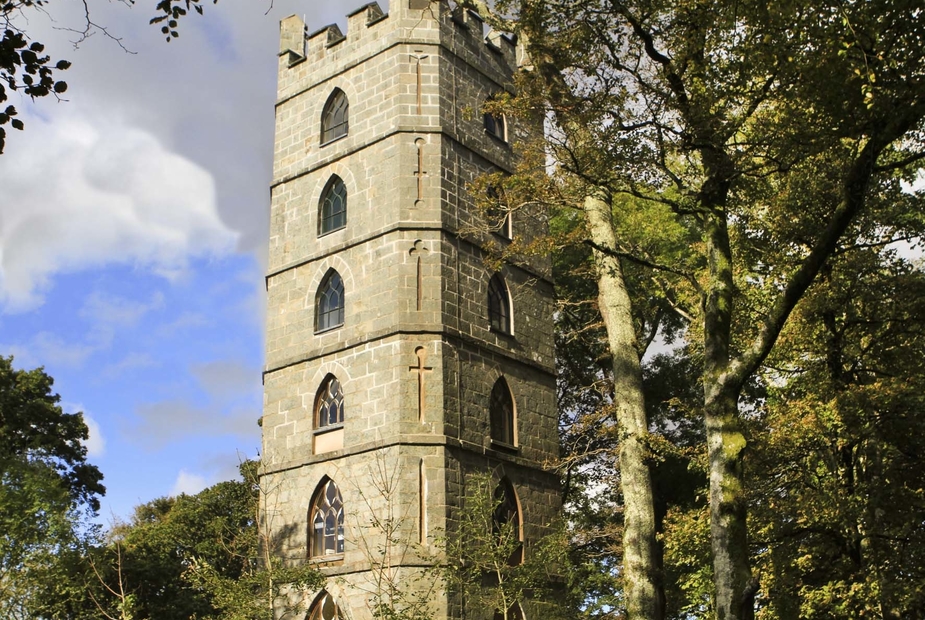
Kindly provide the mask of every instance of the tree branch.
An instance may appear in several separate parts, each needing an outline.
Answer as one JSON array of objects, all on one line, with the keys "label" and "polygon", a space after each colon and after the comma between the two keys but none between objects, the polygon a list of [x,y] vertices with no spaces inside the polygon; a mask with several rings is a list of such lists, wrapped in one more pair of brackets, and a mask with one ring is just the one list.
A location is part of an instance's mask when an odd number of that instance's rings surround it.
[{"label": "tree branch", "polygon": [[731,364],[727,380],[739,385],[756,369],[770,352],[790,314],[804,293],[812,283],[826,261],[834,254],[839,240],[854,218],[865,207],[867,190],[874,172],[877,158],[889,145],[902,136],[925,116],[925,98],[921,98],[913,104],[907,107],[904,114],[892,117],[879,132],[870,137],[846,175],[843,185],[843,196],[826,227],[801,265],[792,275],[764,320],[754,340]]}]

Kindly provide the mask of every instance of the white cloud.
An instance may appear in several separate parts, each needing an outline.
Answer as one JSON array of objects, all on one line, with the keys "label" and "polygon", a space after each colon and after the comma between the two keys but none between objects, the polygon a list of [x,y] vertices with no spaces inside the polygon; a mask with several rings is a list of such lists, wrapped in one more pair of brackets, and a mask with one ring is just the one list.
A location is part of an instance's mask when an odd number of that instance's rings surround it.
[{"label": "white cloud", "polygon": [[34,335],[26,345],[18,344],[12,344],[0,345],[16,358],[18,364],[24,367],[44,366],[53,364],[65,367],[76,368],[81,367],[89,356],[96,352],[100,347],[96,344],[67,342],[58,335],[46,331],[42,331]]},{"label": "white cloud", "polygon": [[175,495],[185,494],[192,495],[204,490],[208,485],[207,479],[203,476],[189,472],[184,469],[181,469],[175,481],[170,494]]},{"label": "white cloud", "polygon": [[239,361],[218,360],[191,366],[192,372],[209,395],[218,402],[226,402],[238,396],[250,394],[259,394],[261,390],[260,369]]},{"label": "white cloud", "polygon": [[259,428],[256,423],[259,415],[255,410],[243,409],[225,413],[213,408],[199,407],[184,400],[175,399],[140,405],[136,411],[138,422],[128,429],[129,435],[149,449],[161,448],[172,441],[188,439],[197,436],[206,436],[210,437],[232,435],[243,437],[259,437]]},{"label": "white cloud", "polygon": [[78,314],[83,318],[110,326],[130,327],[136,325],[141,318],[150,311],[162,308],[164,304],[164,295],[159,291],[155,291],[151,296],[151,300],[147,302],[136,301],[113,295],[108,295],[95,291],[88,296]]},{"label": "white cloud", "polygon": [[99,425],[94,418],[84,413],[83,416],[84,421],[88,428],[89,434],[88,438],[84,443],[88,452],[88,456],[92,458],[97,457],[102,457],[105,453],[105,440],[103,436]]},{"label": "white cloud", "polygon": [[148,353],[141,353],[133,352],[128,354],[118,361],[104,366],[99,373],[101,377],[110,380],[118,378],[125,373],[132,370],[155,367],[159,364]]},{"label": "white cloud", "polygon": [[217,212],[214,180],[208,172],[190,160],[165,148],[151,133],[113,119],[60,113],[47,123],[33,117],[21,139],[44,144],[42,150],[24,148],[14,157],[5,157],[0,173],[4,196],[0,205],[0,301],[10,310],[25,310],[42,303],[42,292],[55,274],[113,263],[136,264],[166,275],[183,270],[189,257],[231,251],[236,237],[223,223]]}]

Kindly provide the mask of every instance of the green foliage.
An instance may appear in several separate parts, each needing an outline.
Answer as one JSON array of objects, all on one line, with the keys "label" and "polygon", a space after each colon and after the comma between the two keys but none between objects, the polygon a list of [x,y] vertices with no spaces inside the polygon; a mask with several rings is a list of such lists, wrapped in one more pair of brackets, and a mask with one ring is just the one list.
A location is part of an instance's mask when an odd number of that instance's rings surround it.
[{"label": "green foliage", "polygon": [[[710,560],[709,515],[705,501],[700,506],[686,509],[677,507],[669,508],[663,524],[664,556],[666,575],[669,585],[667,589],[668,607],[671,617],[691,619],[712,619],[716,613],[713,604],[713,574]],[[704,494],[707,489],[700,487]]]},{"label": "green foliage", "polygon": [[83,504],[95,511],[99,506],[98,496],[106,492],[101,483],[102,475],[96,467],[86,463],[87,450],[83,443],[89,435],[81,413],[67,414],[59,407],[60,396],[52,392],[53,379],[40,368],[29,371],[15,370],[12,366],[12,358],[0,357],[0,474],[5,475],[17,465],[41,466],[50,469],[66,491],[68,499],[77,504]]},{"label": "green foliage", "polygon": [[[55,79],[55,71],[64,71],[70,67],[70,63],[65,60],[53,61],[51,57],[44,53],[44,45],[36,41],[31,41],[27,34],[14,25],[22,21],[30,10],[44,10],[44,2],[40,0],[23,0],[4,3],[0,8],[0,18],[5,24],[3,35],[0,39],[0,105],[9,99],[9,91],[21,91],[33,99],[50,95],[58,96],[67,90],[67,83]],[[23,122],[16,118],[17,112],[14,106],[8,105],[0,115],[0,154],[3,153],[6,137],[6,125],[21,131],[24,127]]]},{"label": "green foliage", "polygon": [[318,588],[322,581],[317,571],[310,566],[288,567],[269,553],[273,543],[258,522],[258,509],[261,493],[257,478],[258,462],[246,461],[240,467],[242,480],[221,482],[194,495],[157,499],[137,507],[130,523],[113,528],[110,555],[117,546],[122,556],[120,575],[111,574],[116,564],[111,560],[106,564],[110,572],[106,580],[110,584],[120,577],[135,598],[135,612],[138,618],[183,619],[192,617],[228,620],[272,618],[272,603],[279,594],[279,588],[290,582]]},{"label": "green foliage", "polygon": [[194,495],[159,498],[138,506],[129,522],[114,525],[104,539],[92,539],[83,545],[69,547],[54,556],[54,570],[38,579],[36,616],[56,620],[97,617],[125,620],[208,620],[271,620],[272,606],[288,583],[311,590],[321,587],[324,579],[310,564],[286,565],[272,554],[274,542],[258,524],[257,513],[261,492],[257,479],[258,462],[246,461],[240,465],[242,480],[221,482]]},{"label": "green foliage", "polygon": [[31,617],[40,601],[37,592],[57,578],[58,558],[69,555],[82,548],[85,539],[93,536],[94,528],[84,521],[99,507],[98,496],[105,492],[100,471],[85,461],[87,452],[82,442],[89,437],[81,413],[67,414],[59,407],[60,397],[52,391],[53,381],[41,368],[28,371],[14,369],[10,358],[0,356],[0,616],[12,618]]},{"label": "green foliage", "polygon": [[[749,562],[746,528],[747,486],[743,465],[751,419],[764,403],[755,375],[815,279],[825,276],[825,264],[846,246],[903,238],[916,216],[908,217],[910,200],[900,193],[899,179],[916,177],[925,156],[923,23],[903,16],[922,11],[912,0],[878,1],[869,3],[745,4],[738,2],[665,2],[646,0],[617,3],[589,0],[577,2],[511,3],[499,19],[525,36],[534,68],[522,78],[523,108],[546,108],[551,155],[561,188],[576,187],[579,196],[596,192],[614,196],[613,228],[627,281],[641,290],[655,280],[672,309],[689,321],[683,334],[704,386],[699,411],[706,418],[717,615],[724,618],[750,617],[747,608],[756,588]],[[643,325],[648,315],[642,306],[634,308],[632,317]]]},{"label": "green foliage", "polygon": [[767,373],[770,384],[766,415],[755,420],[753,467],[762,473],[753,489],[753,527],[760,542],[756,562],[767,588],[762,618],[808,617],[918,617],[925,614],[925,462],[925,447],[920,430],[923,421],[925,378],[925,316],[921,303],[925,290],[925,274],[880,244],[847,249],[833,261],[821,284],[807,299],[784,336],[785,342]]},{"label": "green foliage", "polygon": [[[270,569],[247,570],[235,577],[223,575],[205,561],[193,558],[184,578],[194,587],[208,593],[216,613],[200,617],[218,620],[271,620],[275,618],[273,605],[288,588],[310,591],[319,589],[323,584],[323,579],[315,567],[305,564],[294,566],[275,566]],[[304,611],[299,603],[287,609],[295,612]]]},{"label": "green foliage", "polygon": [[494,610],[505,620],[513,620],[511,609],[528,601],[542,611],[540,617],[552,619],[559,617],[564,613],[562,580],[568,567],[563,534],[554,532],[525,546],[520,533],[520,524],[515,521],[496,518],[504,502],[496,480],[488,473],[475,473],[467,477],[465,502],[455,515],[454,527],[441,542],[447,555],[443,575],[450,592],[462,595],[468,609]]}]

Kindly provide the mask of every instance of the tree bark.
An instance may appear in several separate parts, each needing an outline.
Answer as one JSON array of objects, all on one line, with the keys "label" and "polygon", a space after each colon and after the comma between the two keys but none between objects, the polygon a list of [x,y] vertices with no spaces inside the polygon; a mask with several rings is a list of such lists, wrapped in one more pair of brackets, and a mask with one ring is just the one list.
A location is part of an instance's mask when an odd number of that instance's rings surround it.
[{"label": "tree bark", "polygon": [[716,616],[718,620],[754,620],[754,597],[759,586],[750,571],[746,521],[747,507],[742,462],[746,441],[741,429],[736,394],[713,382],[705,382],[705,414],[709,461],[709,490],[711,521],[711,543],[713,555],[714,580],[716,591]]},{"label": "tree bark", "polygon": [[648,462],[647,434],[648,424],[644,401],[639,350],[631,313],[631,302],[625,283],[620,262],[613,254],[616,242],[612,219],[612,199],[607,191],[600,189],[585,196],[584,205],[590,236],[595,246],[611,252],[593,251],[598,281],[598,302],[607,333],[609,347],[613,360],[614,404],[620,431],[620,473],[624,504],[623,569],[627,614],[631,620],[661,620],[664,616],[664,593],[659,560],[652,480]]},{"label": "tree bark", "polygon": [[730,374],[730,341],[734,289],[731,251],[725,209],[718,205],[725,204],[728,186],[712,188],[705,185],[704,202],[712,207],[704,214],[704,232],[707,254],[708,279],[703,299],[704,343],[704,408],[709,464],[709,489],[716,614],[717,620],[752,620],[754,616],[754,598],[758,586],[750,571],[746,523],[747,509],[742,462],[746,441],[742,432],[737,400],[742,382]]}]

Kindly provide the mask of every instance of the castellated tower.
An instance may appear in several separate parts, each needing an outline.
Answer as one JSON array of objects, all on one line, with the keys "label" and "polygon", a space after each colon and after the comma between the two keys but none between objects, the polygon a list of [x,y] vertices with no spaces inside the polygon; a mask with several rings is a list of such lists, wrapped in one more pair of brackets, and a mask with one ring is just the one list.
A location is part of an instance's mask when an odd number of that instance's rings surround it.
[{"label": "castellated tower", "polygon": [[[519,55],[513,41],[499,33],[487,33],[476,16],[428,0],[393,0],[388,15],[372,2],[349,15],[346,35],[333,25],[309,34],[296,16],[282,20],[269,255],[267,339],[263,431],[263,511],[274,538],[274,551],[292,562],[315,562],[329,578],[325,591],[304,593],[309,620],[370,619],[382,534],[370,521],[393,516],[404,542],[387,561],[398,567],[402,587],[419,588],[435,581],[426,571],[439,537],[453,530],[453,518],[474,472],[489,472],[504,498],[505,519],[516,519],[526,554],[559,509],[558,480],[543,467],[558,455],[553,340],[553,291],[548,264],[506,265],[496,272],[485,265],[484,238],[529,236],[539,225],[512,214],[497,233],[461,234],[480,225],[466,185],[485,171],[512,171],[511,132],[504,118],[481,114],[483,102],[509,88]],[[469,609],[458,597],[438,590],[432,594],[432,618],[492,619],[497,609]],[[535,620],[528,600],[517,614]]]}]

